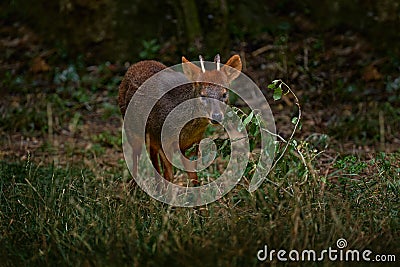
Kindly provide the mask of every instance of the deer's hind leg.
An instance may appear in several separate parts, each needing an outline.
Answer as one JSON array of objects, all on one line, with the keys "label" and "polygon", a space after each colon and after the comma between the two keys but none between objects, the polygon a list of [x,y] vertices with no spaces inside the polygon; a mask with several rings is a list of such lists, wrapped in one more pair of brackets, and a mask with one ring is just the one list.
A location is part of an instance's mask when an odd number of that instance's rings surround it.
[{"label": "deer's hind leg", "polygon": [[130,136],[130,138],[132,142],[129,143],[132,150],[131,153],[131,159],[127,158],[127,163],[129,166],[129,161],[133,162],[132,163],[131,170],[132,171],[131,175],[134,176],[127,182],[132,186],[136,186],[135,177],[138,177],[138,169],[139,159],[142,151],[142,142],[140,142],[140,139],[134,136]]},{"label": "deer's hind leg", "polygon": [[174,177],[173,171],[173,167],[171,162],[169,161],[164,152],[161,148],[159,151],[160,158],[162,165],[164,173],[163,173],[164,178],[169,181],[172,181]]},{"label": "deer's hind leg", "polygon": [[156,172],[160,175],[162,174],[162,171],[160,167],[160,164],[158,156],[158,149],[153,147],[150,147],[150,158],[152,162]]}]

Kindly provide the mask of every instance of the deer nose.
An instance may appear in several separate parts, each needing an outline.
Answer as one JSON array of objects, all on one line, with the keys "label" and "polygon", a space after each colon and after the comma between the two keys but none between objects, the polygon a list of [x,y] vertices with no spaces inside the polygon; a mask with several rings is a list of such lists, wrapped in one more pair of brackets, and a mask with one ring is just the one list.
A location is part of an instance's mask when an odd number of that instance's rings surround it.
[{"label": "deer nose", "polygon": [[211,121],[212,124],[217,124],[221,122],[223,118],[223,114],[221,113],[213,113],[211,117],[212,118]]}]

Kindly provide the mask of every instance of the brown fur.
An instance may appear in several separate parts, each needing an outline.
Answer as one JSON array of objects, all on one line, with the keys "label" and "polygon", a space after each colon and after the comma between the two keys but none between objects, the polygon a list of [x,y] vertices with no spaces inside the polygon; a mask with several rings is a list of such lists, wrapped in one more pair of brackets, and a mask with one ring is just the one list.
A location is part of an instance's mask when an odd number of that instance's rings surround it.
[{"label": "brown fur", "polygon": [[[183,67],[184,73],[188,80],[193,82],[178,87],[164,95],[156,104],[149,116],[146,127],[146,134],[148,141],[150,157],[157,171],[161,173],[160,162],[164,173],[164,177],[170,181],[173,177],[172,164],[167,160],[161,145],[161,131],[163,123],[168,114],[179,104],[189,99],[198,97],[207,97],[214,98],[227,103],[227,91],[224,87],[213,84],[214,83],[221,84],[228,88],[230,82],[240,74],[241,66],[240,56],[235,55],[225,64],[237,70],[237,71],[223,66],[220,71],[215,70],[207,71],[203,73],[200,68],[186,60],[186,58],[182,57]],[[149,60],[136,63],[129,68],[120,85],[118,100],[120,109],[123,116],[125,116],[126,110],[133,95],[145,81],[155,74],[165,69],[166,66],[156,61]],[[180,134],[179,143],[179,149],[184,153],[187,149],[200,142],[208,125],[211,120],[204,118],[199,118],[193,120],[185,125]],[[219,107],[214,105],[208,109],[212,112],[209,117],[215,118],[214,123],[223,117],[223,112]],[[141,151],[141,147],[134,147],[133,150],[133,174],[136,175],[138,158]],[[187,172],[194,183],[197,183],[197,174],[193,172]],[[207,79],[210,83],[196,82],[199,78]],[[154,88],[157,90],[163,90],[163,88]],[[206,98],[203,105],[207,105]]]}]

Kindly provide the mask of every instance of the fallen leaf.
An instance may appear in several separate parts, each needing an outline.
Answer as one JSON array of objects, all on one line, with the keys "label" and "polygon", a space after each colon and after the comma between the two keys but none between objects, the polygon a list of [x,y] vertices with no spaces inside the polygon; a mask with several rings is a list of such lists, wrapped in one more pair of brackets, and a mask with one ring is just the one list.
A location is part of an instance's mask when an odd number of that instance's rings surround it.
[{"label": "fallen leaf", "polygon": [[49,71],[50,67],[49,66],[44,59],[40,57],[37,57],[33,59],[31,67],[31,71],[34,73],[44,72]]},{"label": "fallen leaf", "polygon": [[363,79],[368,82],[368,81],[372,81],[379,80],[383,77],[382,76],[379,72],[377,68],[373,65],[370,65],[366,67],[363,74]]}]

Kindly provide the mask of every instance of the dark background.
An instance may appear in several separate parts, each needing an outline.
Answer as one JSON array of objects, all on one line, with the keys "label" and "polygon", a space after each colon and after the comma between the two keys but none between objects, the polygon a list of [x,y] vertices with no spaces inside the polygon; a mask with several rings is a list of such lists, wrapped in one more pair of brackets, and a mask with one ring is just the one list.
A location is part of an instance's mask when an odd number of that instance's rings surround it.
[{"label": "dark background", "polygon": [[182,55],[196,56],[200,53],[211,56],[218,52],[223,54],[241,46],[248,50],[256,49],[263,41],[265,37],[286,34],[291,38],[325,36],[329,34],[358,34],[370,42],[375,52],[391,55],[398,55],[399,49],[397,44],[400,40],[399,2],[390,0],[378,1],[315,1],[311,0],[301,1],[238,1],[230,0],[208,1],[196,1],[170,0],[166,1],[138,0],[131,1],[91,0],[80,1],[74,0],[42,1],[38,0],[28,2],[20,0],[3,1],[1,14],[2,26],[23,25],[33,31],[48,47],[60,49],[73,58],[81,54],[90,62],[97,63],[120,60],[136,61],[143,50],[143,42],[154,40],[163,53],[154,53],[161,59]]}]

